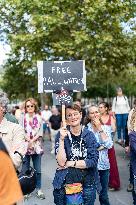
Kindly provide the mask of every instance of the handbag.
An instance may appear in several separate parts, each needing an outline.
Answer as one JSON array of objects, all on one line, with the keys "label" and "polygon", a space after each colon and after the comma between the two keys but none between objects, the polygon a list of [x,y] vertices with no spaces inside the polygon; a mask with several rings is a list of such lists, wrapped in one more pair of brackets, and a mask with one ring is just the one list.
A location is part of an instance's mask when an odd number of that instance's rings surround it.
[{"label": "handbag", "polygon": [[83,190],[82,185],[81,183],[74,183],[72,184],[66,184],[65,187],[66,194],[73,194],[81,192]]},{"label": "handbag", "polygon": [[[67,177],[65,186],[66,200],[66,205],[79,205],[83,204],[83,189],[81,181],[82,181],[81,178],[80,173],[77,173],[80,171],[74,168],[70,168],[71,172],[72,170],[73,176],[71,179],[71,173],[68,178]],[[74,180],[72,179],[74,176]],[[71,183],[72,182],[74,183]]]},{"label": "handbag", "polygon": [[[66,178],[65,190],[66,196],[65,194],[66,198],[66,205],[83,205],[83,189],[81,181],[82,183],[82,171],[79,169],[74,168],[76,167],[68,167],[70,175],[69,173]],[[72,145],[72,139],[70,131],[68,134],[69,138],[69,139],[71,142]],[[80,145],[80,155],[81,153],[82,139],[81,138]],[[72,172],[72,176],[71,174]]]},{"label": "handbag", "polygon": [[[35,190],[36,186],[36,170],[32,167],[30,165],[29,169],[25,168],[23,168],[19,173],[19,170],[17,175],[20,183],[20,184],[23,194],[24,195],[25,195],[29,194]],[[13,152],[19,154],[22,160],[22,163],[25,164],[25,160],[24,160],[22,155],[17,151]],[[25,165],[24,167],[26,167]]]},{"label": "handbag", "polygon": [[66,205],[79,205],[83,204],[82,189],[83,191],[82,186],[82,184],[80,183],[75,183],[71,184],[66,184],[65,188],[66,196]]}]

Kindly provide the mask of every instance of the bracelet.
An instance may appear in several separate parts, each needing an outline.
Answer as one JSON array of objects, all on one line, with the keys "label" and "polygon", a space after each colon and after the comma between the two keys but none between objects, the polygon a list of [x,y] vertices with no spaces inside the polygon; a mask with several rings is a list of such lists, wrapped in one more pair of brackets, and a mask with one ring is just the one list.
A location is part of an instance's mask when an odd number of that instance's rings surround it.
[{"label": "bracelet", "polygon": [[76,165],[76,162],[75,160],[73,167],[77,166]]}]

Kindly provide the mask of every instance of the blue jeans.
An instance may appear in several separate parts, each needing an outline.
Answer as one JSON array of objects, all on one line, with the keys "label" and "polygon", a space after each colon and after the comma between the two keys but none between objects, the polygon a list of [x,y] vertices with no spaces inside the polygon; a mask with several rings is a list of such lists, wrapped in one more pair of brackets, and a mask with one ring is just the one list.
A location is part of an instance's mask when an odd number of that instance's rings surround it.
[{"label": "blue jeans", "polygon": [[101,187],[102,188],[100,192],[99,199],[101,205],[110,205],[108,195],[108,191],[109,177],[109,170],[99,170],[99,175],[100,179]]},{"label": "blue jeans", "polygon": [[121,130],[123,130],[123,140],[125,140],[126,136],[125,129],[127,125],[128,114],[116,114],[115,117],[116,115],[116,119],[117,129],[118,139],[121,139]]},{"label": "blue jeans", "polygon": [[129,175],[130,173],[129,179],[129,181],[132,185],[133,183],[133,176],[132,165],[130,163],[129,168]]},{"label": "blue jeans", "polygon": [[136,205],[136,193],[135,189],[134,176],[133,177],[133,189],[132,193],[133,201],[133,205]]},{"label": "blue jeans", "polygon": [[133,201],[133,205],[136,205],[136,194],[133,190],[132,192]]},{"label": "blue jeans", "polygon": [[47,123],[43,123],[43,130],[45,133],[46,129],[50,135],[50,129],[48,124]]},{"label": "blue jeans", "polygon": [[[84,205],[94,205],[94,204],[96,197],[96,188],[95,184],[91,184],[93,185],[89,185],[85,187],[83,187],[83,197]],[[64,186],[63,188],[59,189],[54,189],[53,193],[54,197],[54,203],[57,205],[66,205],[65,190]]]},{"label": "blue jeans", "polygon": [[25,155],[25,162],[23,166],[26,166],[23,168],[25,168],[29,169],[30,165],[30,159],[32,159],[34,169],[36,170],[36,188],[39,189],[41,188],[41,155],[39,154],[35,154],[31,155]]}]

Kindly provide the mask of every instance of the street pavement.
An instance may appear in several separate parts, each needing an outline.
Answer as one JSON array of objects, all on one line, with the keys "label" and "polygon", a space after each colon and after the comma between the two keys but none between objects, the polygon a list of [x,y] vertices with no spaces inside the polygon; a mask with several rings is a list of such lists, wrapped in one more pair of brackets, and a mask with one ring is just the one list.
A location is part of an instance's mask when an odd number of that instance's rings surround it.
[{"label": "street pavement", "polygon": [[[56,165],[55,156],[52,154],[50,152],[51,143],[50,142],[48,139],[45,139],[44,144],[45,152],[43,157],[42,158],[42,189],[45,194],[46,198],[47,199],[42,200],[38,199],[35,194],[35,192],[33,192],[31,196],[26,200],[24,204],[27,205],[54,205],[53,200],[53,196],[52,194],[53,190],[52,183],[56,167]],[[128,165],[129,163],[129,159],[126,155],[124,151],[124,148],[117,144],[115,144],[115,147],[118,165],[120,175],[121,185],[121,189],[118,191],[109,191],[109,193],[110,205],[132,205],[132,195],[131,193],[126,191],[128,183],[129,183],[128,178],[129,180],[129,169]],[[98,195],[96,199],[95,205],[99,205]]]}]

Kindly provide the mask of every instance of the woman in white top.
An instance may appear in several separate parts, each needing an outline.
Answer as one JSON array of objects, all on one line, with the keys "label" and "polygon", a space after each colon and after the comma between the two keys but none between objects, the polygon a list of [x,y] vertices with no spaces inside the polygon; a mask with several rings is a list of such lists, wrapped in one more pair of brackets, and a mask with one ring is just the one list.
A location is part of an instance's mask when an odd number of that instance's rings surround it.
[{"label": "woman in white top", "polygon": [[[115,114],[116,120],[117,129],[118,141],[119,144],[123,144],[125,141],[126,136],[125,135],[125,129],[127,126],[128,112],[129,114],[130,109],[128,99],[127,97],[123,95],[123,92],[121,88],[119,87],[117,90],[117,95],[113,100],[112,108],[112,112]],[[122,138],[121,133],[123,130],[123,136]]]}]

